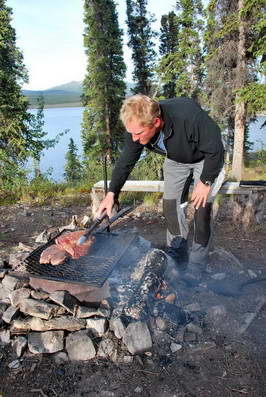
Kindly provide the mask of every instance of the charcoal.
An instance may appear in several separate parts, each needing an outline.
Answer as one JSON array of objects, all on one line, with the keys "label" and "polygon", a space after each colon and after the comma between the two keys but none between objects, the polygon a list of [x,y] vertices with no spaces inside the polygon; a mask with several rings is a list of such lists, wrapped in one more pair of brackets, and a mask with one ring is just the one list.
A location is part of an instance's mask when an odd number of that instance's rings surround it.
[{"label": "charcoal", "polygon": [[161,302],[161,300],[156,302],[153,306],[153,314],[154,318],[159,316],[173,324],[177,326],[182,326],[187,324],[192,321],[192,317],[190,313],[182,308],[173,304],[171,304],[163,300]]}]

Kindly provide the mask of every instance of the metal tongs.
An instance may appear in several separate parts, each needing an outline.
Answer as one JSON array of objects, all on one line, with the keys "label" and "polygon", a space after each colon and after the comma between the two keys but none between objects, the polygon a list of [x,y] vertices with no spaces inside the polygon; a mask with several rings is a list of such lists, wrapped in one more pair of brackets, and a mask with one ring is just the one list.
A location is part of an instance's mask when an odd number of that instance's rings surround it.
[{"label": "metal tongs", "polygon": [[108,222],[104,225],[103,225],[95,232],[97,233],[101,233],[107,229],[108,229],[111,224],[121,217],[125,215],[132,210],[132,207],[128,206],[121,210],[116,214],[110,218],[107,216],[107,212],[105,210],[103,213],[100,217],[95,219],[93,223],[80,238],[78,241],[78,244],[84,244],[92,234],[94,231],[101,223],[104,219],[108,218]]}]

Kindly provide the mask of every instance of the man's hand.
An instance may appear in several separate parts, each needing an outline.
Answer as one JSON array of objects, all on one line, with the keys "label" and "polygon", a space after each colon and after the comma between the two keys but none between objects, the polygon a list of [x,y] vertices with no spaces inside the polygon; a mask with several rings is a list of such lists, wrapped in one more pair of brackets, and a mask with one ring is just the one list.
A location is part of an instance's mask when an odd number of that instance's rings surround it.
[{"label": "man's hand", "polygon": [[202,206],[203,207],[205,207],[207,201],[208,195],[210,191],[211,187],[205,184],[199,180],[192,193],[191,200],[192,204],[195,209],[197,209]]},{"label": "man's hand", "polygon": [[104,199],[102,201],[98,209],[96,214],[96,218],[99,218],[106,209],[108,217],[111,217],[112,215],[112,211],[114,204],[114,195],[116,195],[112,192],[108,192]]}]

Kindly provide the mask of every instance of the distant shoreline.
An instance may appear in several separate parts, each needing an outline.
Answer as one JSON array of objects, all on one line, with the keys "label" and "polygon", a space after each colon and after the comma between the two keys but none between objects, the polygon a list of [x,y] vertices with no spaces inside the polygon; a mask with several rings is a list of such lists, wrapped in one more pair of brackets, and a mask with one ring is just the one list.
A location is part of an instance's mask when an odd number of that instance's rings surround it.
[{"label": "distant shoreline", "polygon": [[[75,107],[83,107],[82,103],[80,102],[74,102],[72,103],[55,104],[48,104],[44,105],[44,109],[51,108],[58,108]],[[30,106],[29,109],[37,109],[37,107],[35,106]]]},{"label": "distant shoreline", "polygon": [[[72,102],[74,103],[70,103],[54,104],[46,104],[44,107],[44,109],[53,108],[59,108],[76,107],[84,107],[81,102]],[[255,115],[258,117],[266,117],[266,111],[261,111],[263,112],[259,112]],[[37,109],[37,107],[30,106],[29,109]]]}]

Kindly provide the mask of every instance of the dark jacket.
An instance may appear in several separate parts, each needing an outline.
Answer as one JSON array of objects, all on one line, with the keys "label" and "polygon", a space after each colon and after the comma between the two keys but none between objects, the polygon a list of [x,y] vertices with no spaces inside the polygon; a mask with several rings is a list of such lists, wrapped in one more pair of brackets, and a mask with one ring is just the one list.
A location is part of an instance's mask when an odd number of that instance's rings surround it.
[{"label": "dark jacket", "polygon": [[118,194],[140,156],[144,147],[162,154],[166,154],[167,158],[180,163],[190,164],[198,162],[204,159],[204,167],[200,178],[202,182],[209,181],[213,182],[218,175],[223,165],[224,151],[219,127],[195,101],[186,97],[180,97],[164,100],[159,102],[164,122],[163,130],[161,131],[166,152],[157,147],[156,143],[159,138],[159,132],[147,145],[143,145],[138,142],[133,142],[130,133],[125,133],[125,140],[124,147],[113,171],[109,191]]}]

